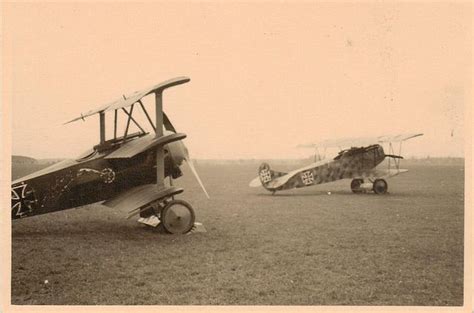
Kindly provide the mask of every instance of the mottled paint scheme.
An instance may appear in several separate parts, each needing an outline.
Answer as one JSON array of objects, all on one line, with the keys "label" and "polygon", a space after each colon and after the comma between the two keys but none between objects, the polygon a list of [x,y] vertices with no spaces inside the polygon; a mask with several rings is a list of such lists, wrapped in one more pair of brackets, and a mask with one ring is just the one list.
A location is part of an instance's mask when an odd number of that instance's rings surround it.
[{"label": "mottled paint scheme", "polygon": [[[85,157],[75,160],[66,160],[43,170],[16,180],[12,184],[12,219],[27,217],[75,207],[109,199],[133,187],[147,184],[156,183],[156,149],[150,149],[131,158],[115,159],[104,158],[121,146],[117,146],[102,150],[99,145]],[[168,153],[165,145],[165,175],[176,178],[182,175],[180,170]]]},{"label": "mottled paint scheme", "polygon": [[372,177],[374,168],[383,161],[386,156],[382,146],[377,144],[361,148],[353,148],[346,150],[340,152],[338,156],[331,160],[325,160],[314,163],[302,169],[288,173],[283,173],[274,171],[265,163],[260,166],[259,171],[260,180],[265,189],[273,192],[281,190],[305,187],[318,184],[331,182],[336,180],[348,178],[355,178]]}]

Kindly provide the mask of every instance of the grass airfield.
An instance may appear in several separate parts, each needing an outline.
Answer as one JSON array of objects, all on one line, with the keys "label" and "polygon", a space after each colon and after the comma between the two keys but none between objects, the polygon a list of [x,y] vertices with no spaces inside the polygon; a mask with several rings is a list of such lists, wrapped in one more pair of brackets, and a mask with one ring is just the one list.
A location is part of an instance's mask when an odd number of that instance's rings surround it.
[{"label": "grass airfield", "polygon": [[[258,164],[198,164],[197,168],[212,200],[207,200],[192,176],[186,174],[175,182],[186,190],[178,197],[191,203],[195,208],[198,222],[203,222],[207,232],[179,236],[160,234],[153,229],[137,223],[135,219],[125,219],[126,214],[97,204],[50,214],[14,221],[12,227],[12,304],[49,304],[198,305],[392,305],[463,306],[464,171],[463,164],[439,165],[414,164],[406,167],[410,172],[388,180],[389,194],[382,196],[371,194],[352,194],[347,180],[296,190],[277,193],[273,196],[262,188],[248,188],[248,182],[255,177]],[[272,166],[277,170],[289,170],[303,164]],[[13,167],[13,177],[18,173],[22,169]]]}]

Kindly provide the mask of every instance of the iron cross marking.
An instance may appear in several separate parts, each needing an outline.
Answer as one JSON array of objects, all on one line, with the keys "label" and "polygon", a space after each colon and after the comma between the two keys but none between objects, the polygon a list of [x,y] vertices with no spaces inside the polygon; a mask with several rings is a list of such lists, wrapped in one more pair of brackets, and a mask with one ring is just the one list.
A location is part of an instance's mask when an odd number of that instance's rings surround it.
[{"label": "iron cross marking", "polygon": [[34,204],[36,204],[36,200],[33,189],[26,184],[22,184],[12,188],[11,200],[12,202],[11,207],[12,211],[12,215],[15,214],[15,216],[20,217],[24,216],[32,212],[34,208]]}]

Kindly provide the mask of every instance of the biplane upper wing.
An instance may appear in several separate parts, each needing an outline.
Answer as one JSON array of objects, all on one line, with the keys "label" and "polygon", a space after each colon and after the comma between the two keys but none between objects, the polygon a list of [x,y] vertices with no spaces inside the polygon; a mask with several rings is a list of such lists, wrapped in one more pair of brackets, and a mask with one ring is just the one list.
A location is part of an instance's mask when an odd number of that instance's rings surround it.
[{"label": "biplane upper wing", "polygon": [[373,137],[346,138],[330,140],[325,140],[317,143],[311,144],[305,144],[297,146],[303,148],[331,148],[338,147],[342,148],[351,147],[367,146],[372,144],[389,143],[393,143],[405,141],[409,139],[424,135],[421,133],[404,133],[406,134],[389,135],[385,135]]},{"label": "biplane upper wing", "polygon": [[163,82],[153,86],[140,91],[136,91],[129,95],[121,98],[115,101],[102,106],[97,109],[93,110],[87,112],[82,114],[78,117],[64,123],[66,124],[77,121],[96,114],[109,111],[128,107],[142,99],[144,97],[154,92],[161,92],[165,89],[174,86],[185,83],[191,80],[187,77],[178,77]]}]

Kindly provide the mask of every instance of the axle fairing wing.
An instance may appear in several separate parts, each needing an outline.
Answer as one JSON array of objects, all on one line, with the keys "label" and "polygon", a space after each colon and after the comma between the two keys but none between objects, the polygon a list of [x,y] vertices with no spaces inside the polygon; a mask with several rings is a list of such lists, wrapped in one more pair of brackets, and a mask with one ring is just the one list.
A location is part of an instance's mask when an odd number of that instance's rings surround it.
[{"label": "axle fairing wing", "polygon": [[103,202],[103,205],[119,210],[128,210],[128,216],[129,218],[137,214],[139,214],[141,209],[146,208],[152,203],[168,197],[176,195],[185,191],[181,188],[173,186],[167,187],[163,189],[158,189],[155,184],[148,184],[135,187],[129,190]]}]

